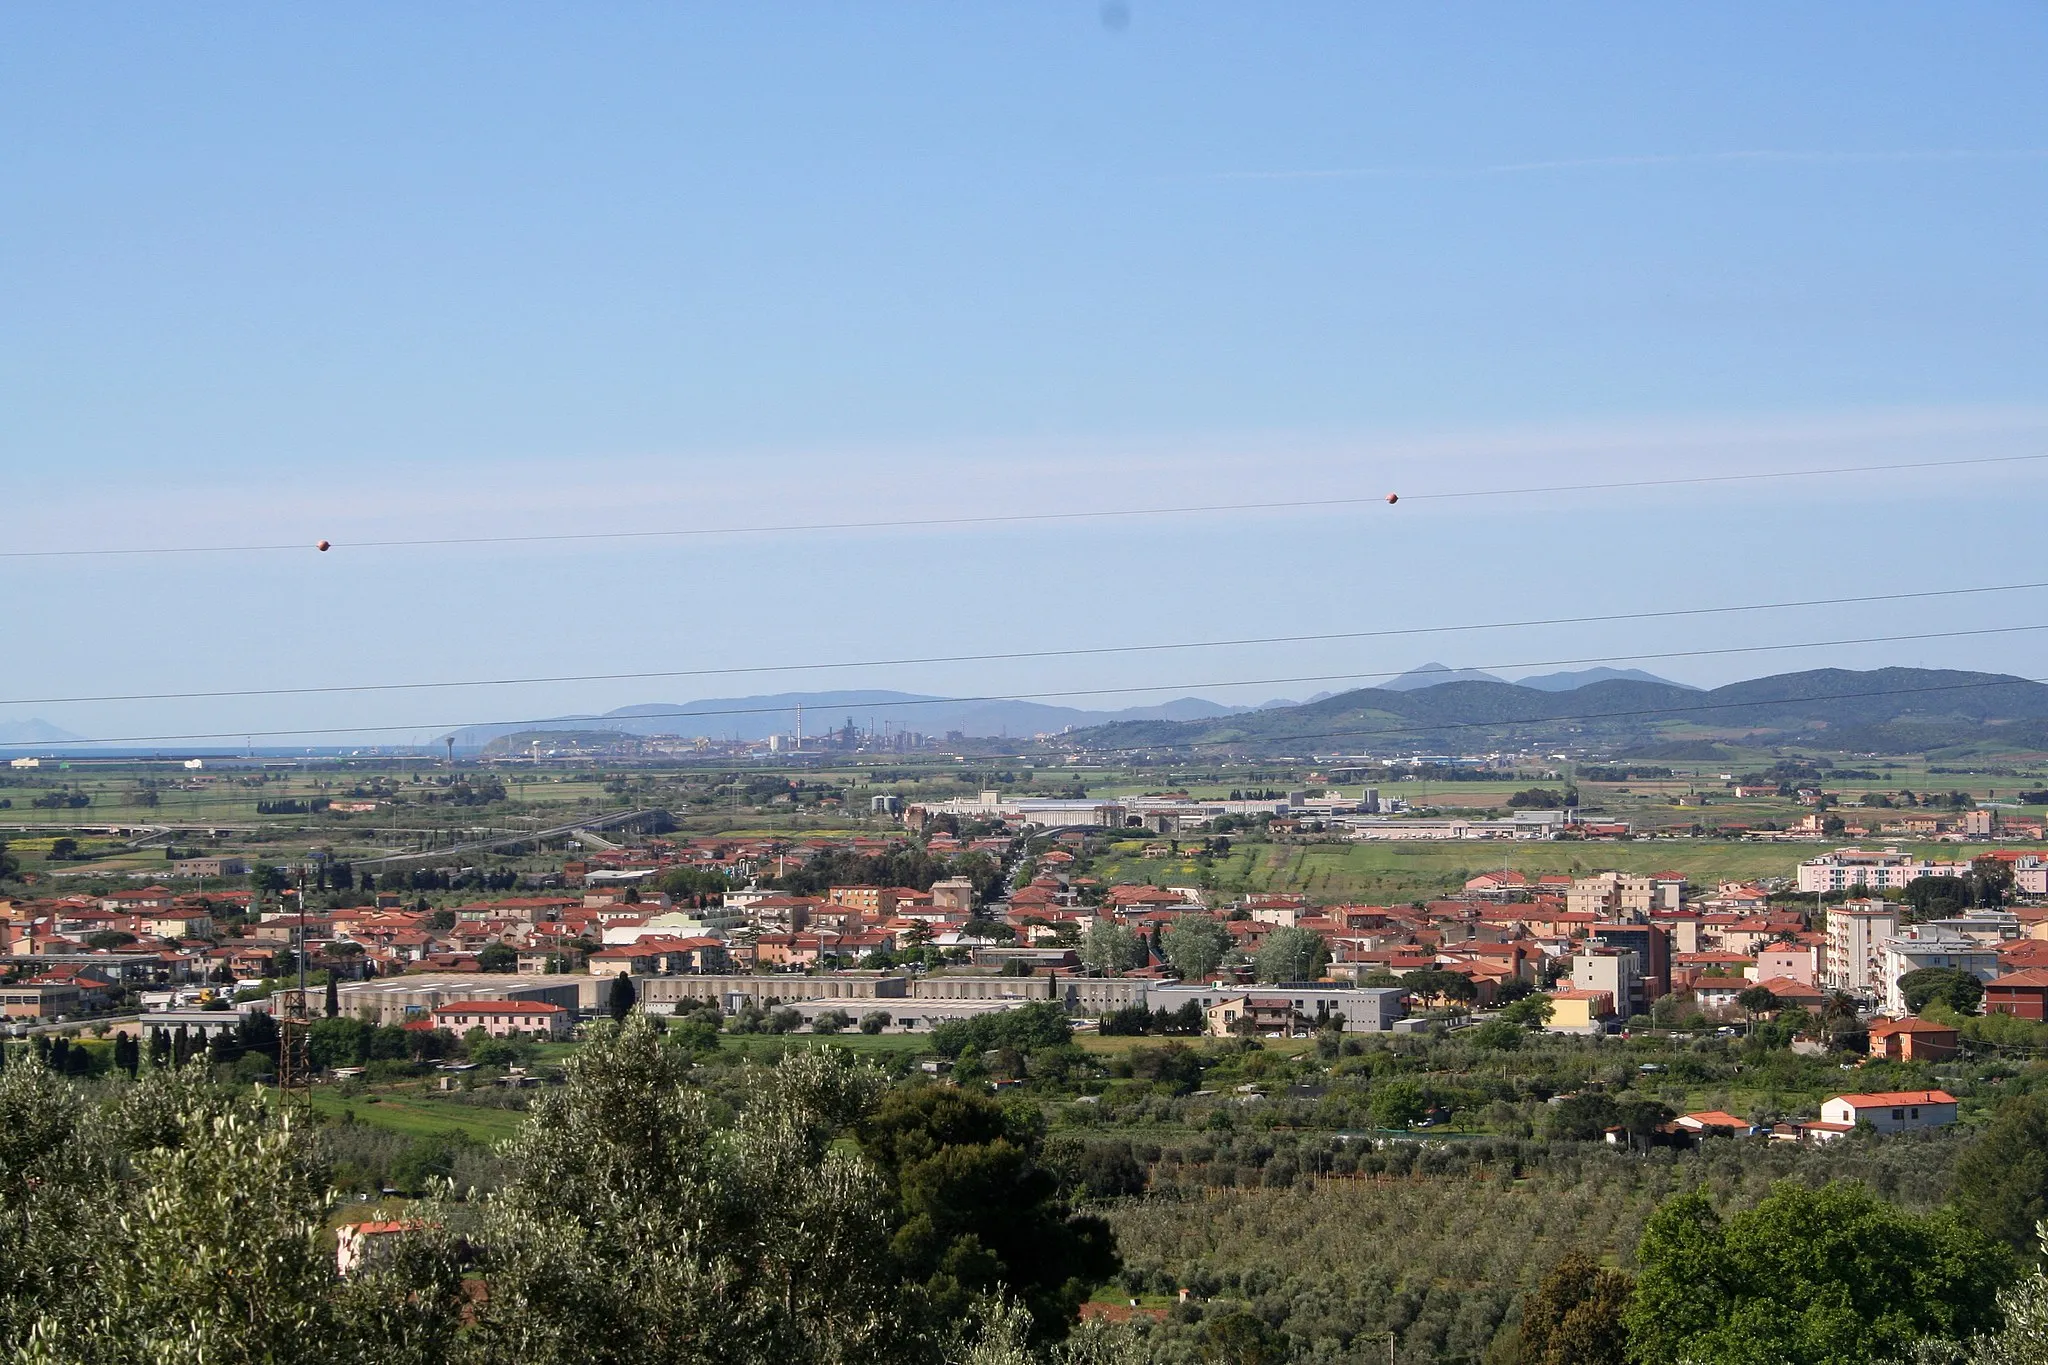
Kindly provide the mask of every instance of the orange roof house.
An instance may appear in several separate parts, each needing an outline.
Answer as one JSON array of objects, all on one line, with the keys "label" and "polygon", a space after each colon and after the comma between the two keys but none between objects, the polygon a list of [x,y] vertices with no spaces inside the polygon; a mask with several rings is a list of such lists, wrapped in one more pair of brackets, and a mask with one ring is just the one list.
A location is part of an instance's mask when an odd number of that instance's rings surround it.
[{"label": "orange roof house", "polygon": [[1910,1017],[1902,1019],[1884,1019],[1874,1022],[1869,1031],[1869,1053],[1871,1057],[1889,1060],[1940,1060],[1953,1057],[1959,1049],[1959,1033],[1957,1029],[1926,1020]]}]

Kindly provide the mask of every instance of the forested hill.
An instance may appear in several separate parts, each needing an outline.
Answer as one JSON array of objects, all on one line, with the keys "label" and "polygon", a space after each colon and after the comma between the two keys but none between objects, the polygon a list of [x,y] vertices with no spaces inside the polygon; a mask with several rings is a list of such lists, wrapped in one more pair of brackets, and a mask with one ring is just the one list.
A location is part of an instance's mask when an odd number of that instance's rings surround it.
[{"label": "forested hill", "polygon": [[1589,742],[1647,757],[1710,757],[1712,741],[1799,742],[1849,752],[1917,753],[1967,746],[2013,749],[2048,748],[2048,687],[2011,675],[1889,667],[1866,672],[1828,669],[1769,676],[1702,691],[1661,683],[1614,679],[1559,693],[1500,682],[1455,682],[1413,690],[1357,689],[1305,705],[1185,722],[1145,721],[1104,725],[1067,735],[1066,742],[1091,751],[1135,751],[1201,746],[1270,754],[1286,753],[1463,751]]}]

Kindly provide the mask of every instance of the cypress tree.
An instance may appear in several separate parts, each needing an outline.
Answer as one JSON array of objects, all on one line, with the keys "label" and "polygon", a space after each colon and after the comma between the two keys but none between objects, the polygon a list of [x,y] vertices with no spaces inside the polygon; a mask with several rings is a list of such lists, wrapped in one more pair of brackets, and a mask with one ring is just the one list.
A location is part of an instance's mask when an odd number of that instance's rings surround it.
[{"label": "cypress tree", "polygon": [[609,993],[608,1010],[615,1021],[623,1021],[631,1011],[637,999],[637,992],[628,975],[623,972],[615,977]]}]

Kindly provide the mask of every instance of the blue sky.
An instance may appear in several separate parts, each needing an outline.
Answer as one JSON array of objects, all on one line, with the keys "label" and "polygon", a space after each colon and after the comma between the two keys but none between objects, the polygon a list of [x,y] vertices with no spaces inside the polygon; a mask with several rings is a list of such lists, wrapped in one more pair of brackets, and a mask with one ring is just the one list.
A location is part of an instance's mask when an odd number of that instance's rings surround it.
[{"label": "blue sky", "polygon": [[[575,672],[591,661],[658,669],[1173,639],[1501,619],[1555,597],[1598,612],[2024,580],[2044,468],[1914,475],[1051,527],[741,537],[709,542],[350,552],[352,538],[748,524],[1313,497],[2047,452],[2048,12],[2036,5],[1286,7],[1132,2],[1118,25],[1096,4],[1034,4],[316,7],[11,6],[0,21],[0,455],[12,548],[334,539],[330,556],[0,562],[12,639],[9,697]],[[804,684],[973,692],[1159,687],[1402,668],[1428,657],[1470,666],[2046,621],[2040,593],[1979,602],[1791,613],[1680,627],[1592,627],[1409,643],[844,673]],[[495,719],[791,685],[766,674],[716,685],[583,685],[321,700],[7,706],[84,734]],[[1697,683],[1820,664],[1945,663],[2048,675],[2047,632],[1643,664]],[[1240,701],[1298,688],[1202,686]]]}]

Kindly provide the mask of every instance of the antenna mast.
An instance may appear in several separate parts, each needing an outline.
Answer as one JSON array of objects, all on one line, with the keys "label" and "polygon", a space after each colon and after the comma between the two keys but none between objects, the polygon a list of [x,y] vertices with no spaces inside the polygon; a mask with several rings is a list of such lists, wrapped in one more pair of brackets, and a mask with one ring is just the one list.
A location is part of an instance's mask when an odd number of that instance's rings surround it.
[{"label": "antenna mast", "polygon": [[307,991],[306,947],[307,931],[303,865],[299,870],[296,892],[298,903],[298,922],[295,936],[298,982],[296,990],[273,993],[273,1017],[277,1025],[279,1038],[278,1077],[282,1108],[289,1108],[296,1096],[308,1114],[311,1109],[310,1091],[311,1075],[308,1041],[310,1014],[306,1007]]}]

